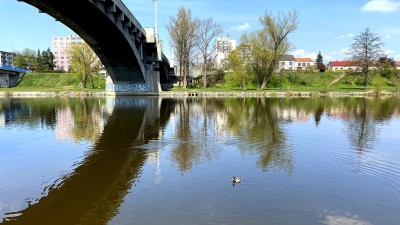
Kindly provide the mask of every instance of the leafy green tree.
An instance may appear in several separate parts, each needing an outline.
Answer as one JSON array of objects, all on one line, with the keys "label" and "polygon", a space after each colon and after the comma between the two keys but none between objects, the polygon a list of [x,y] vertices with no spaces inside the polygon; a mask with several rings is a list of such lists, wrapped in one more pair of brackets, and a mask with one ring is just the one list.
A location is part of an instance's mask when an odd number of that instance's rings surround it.
[{"label": "leafy green tree", "polygon": [[240,45],[237,50],[232,51],[228,58],[228,68],[233,71],[235,80],[240,86],[243,90],[246,90],[246,84],[249,78],[247,67],[248,66],[243,55],[240,51]]},{"label": "leafy green tree", "polygon": [[49,47],[46,51],[42,51],[41,60],[42,65],[44,70],[45,70],[49,71],[54,70],[55,66],[54,60],[54,56]]},{"label": "leafy green tree", "polygon": [[44,68],[42,60],[42,55],[40,50],[38,49],[37,53],[36,62],[36,70],[40,70],[40,71],[44,70]]},{"label": "leafy green tree", "polygon": [[383,56],[379,58],[377,65],[379,72],[382,77],[387,77],[385,78],[391,79],[392,77],[397,75],[396,66],[394,59],[390,58],[387,57],[387,56]]},{"label": "leafy green tree", "polygon": [[37,58],[35,50],[30,49],[26,48],[21,52],[17,52],[13,62],[14,66],[27,69],[34,70],[36,69],[37,59],[35,58]]},{"label": "leafy green tree", "polygon": [[354,43],[350,47],[348,54],[350,54],[354,61],[358,62],[361,67],[362,71],[364,75],[364,85],[367,90],[369,79],[369,70],[377,59],[382,56],[382,52],[381,48],[385,45],[381,42],[381,38],[376,34],[372,33],[368,27],[361,33],[354,38]]},{"label": "leafy green tree", "polygon": [[94,89],[93,73],[100,71],[100,62],[93,50],[85,43],[81,44],[73,45],[69,51],[71,58],[71,67],[72,71],[76,72],[80,77],[80,82],[79,87],[86,88],[88,78],[91,79],[92,87]]},{"label": "leafy green tree", "polygon": [[271,12],[267,11],[264,16],[260,20],[264,28],[261,34],[263,35],[265,39],[269,42],[270,48],[270,55],[268,53],[269,61],[267,57],[266,61],[268,61],[268,65],[261,84],[261,89],[264,89],[277,66],[282,55],[286,53],[290,49],[290,44],[288,40],[288,35],[296,30],[298,25],[298,12],[294,10],[287,13],[288,14],[280,13],[274,16]]}]

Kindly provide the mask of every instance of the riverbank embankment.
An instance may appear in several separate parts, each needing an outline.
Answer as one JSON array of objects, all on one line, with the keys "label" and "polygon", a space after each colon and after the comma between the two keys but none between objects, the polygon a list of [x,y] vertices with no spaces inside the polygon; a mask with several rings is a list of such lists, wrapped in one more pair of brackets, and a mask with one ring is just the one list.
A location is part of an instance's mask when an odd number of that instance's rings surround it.
[{"label": "riverbank embankment", "polygon": [[[381,91],[379,92],[375,91],[343,92],[317,92],[295,91],[270,92],[266,91],[234,91],[224,92],[226,91],[218,92],[199,92],[191,91],[183,92],[162,92],[157,94],[153,94],[153,96],[168,97],[174,98],[189,97],[352,97],[375,96],[398,96],[398,93],[394,92]],[[45,91],[23,92],[14,92],[0,91],[0,97],[100,97],[115,96],[115,93],[109,93],[105,91],[73,91],[57,92]],[[143,93],[138,93],[126,94],[123,95],[136,96],[149,96],[149,94]]]}]

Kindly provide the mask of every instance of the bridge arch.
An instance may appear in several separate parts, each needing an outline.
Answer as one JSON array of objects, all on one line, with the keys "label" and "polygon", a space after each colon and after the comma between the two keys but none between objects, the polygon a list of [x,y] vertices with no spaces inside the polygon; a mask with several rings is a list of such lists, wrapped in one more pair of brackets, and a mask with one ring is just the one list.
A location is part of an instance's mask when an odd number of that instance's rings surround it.
[{"label": "bridge arch", "polygon": [[150,55],[153,53],[145,51],[154,51],[154,48],[147,48],[146,31],[137,20],[121,0],[19,0],[33,6],[39,10],[48,14],[67,26],[79,35],[95,52],[107,70],[113,82],[122,84],[127,83],[146,83],[146,68],[150,68],[145,64],[151,64],[145,55]]}]

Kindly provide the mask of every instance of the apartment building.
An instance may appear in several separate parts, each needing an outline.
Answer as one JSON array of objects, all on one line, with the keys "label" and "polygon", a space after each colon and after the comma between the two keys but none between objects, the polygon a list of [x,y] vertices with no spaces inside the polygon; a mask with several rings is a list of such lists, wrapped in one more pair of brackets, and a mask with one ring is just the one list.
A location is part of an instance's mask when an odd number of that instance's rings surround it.
[{"label": "apartment building", "polygon": [[9,66],[13,66],[13,63],[14,57],[17,55],[14,53],[2,51],[0,51],[0,66],[2,67]]},{"label": "apartment building", "polygon": [[221,68],[227,61],[229,55],[232,51],[236,49],[236,40],[229,39],[229,37],[220,37],[215,40],[215,50],[216,48],[215,63],[217,68]]},{"label": "apartment building", "polygon": [[83,39],[78,36],[74,34],[70,35],[64,36],[56,36],[52,37],[52,51],[54,55],[54,62],[56,66],[56,69],[64,70],[67,71],[71,65],[69,53],[68,52],[71,46],[75,44],[79,44],[84,42]]}]

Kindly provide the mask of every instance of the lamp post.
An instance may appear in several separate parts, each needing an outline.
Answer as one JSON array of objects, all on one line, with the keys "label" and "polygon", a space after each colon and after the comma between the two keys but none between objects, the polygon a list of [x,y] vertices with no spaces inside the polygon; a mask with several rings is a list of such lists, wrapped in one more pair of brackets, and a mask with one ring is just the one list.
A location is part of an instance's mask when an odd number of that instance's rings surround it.
[{"label": "lamp post", "polygon": [[158,33],[158,25],[157,10],[157,1],[159,0],[153,0],[154,4],[155,12],[155,35],[159,34]]}]

